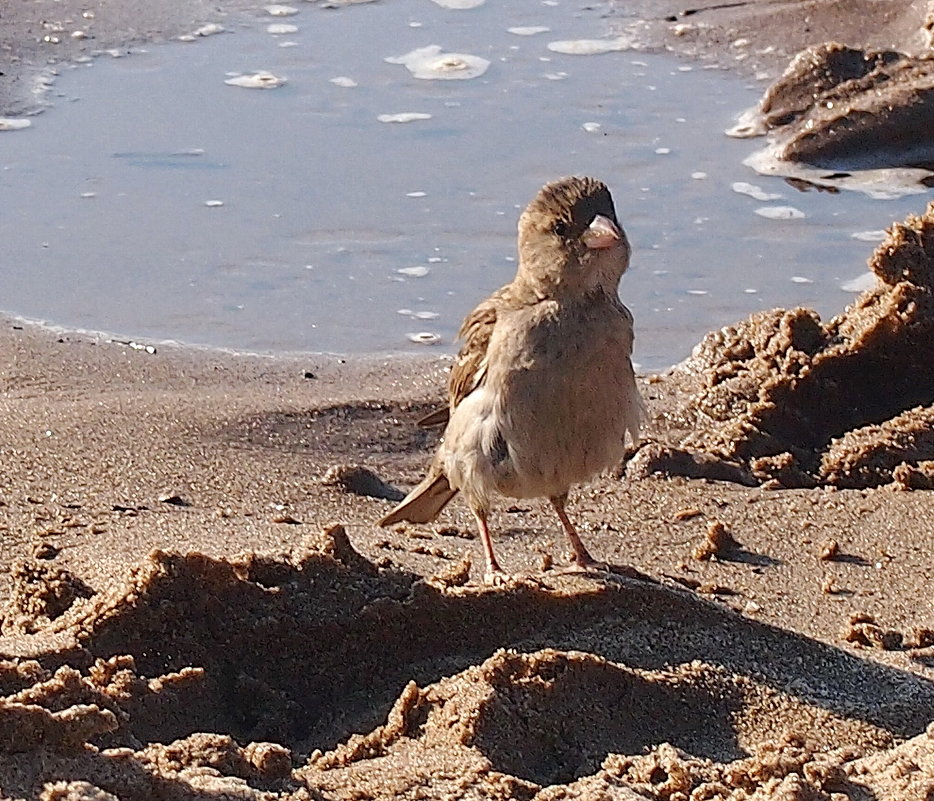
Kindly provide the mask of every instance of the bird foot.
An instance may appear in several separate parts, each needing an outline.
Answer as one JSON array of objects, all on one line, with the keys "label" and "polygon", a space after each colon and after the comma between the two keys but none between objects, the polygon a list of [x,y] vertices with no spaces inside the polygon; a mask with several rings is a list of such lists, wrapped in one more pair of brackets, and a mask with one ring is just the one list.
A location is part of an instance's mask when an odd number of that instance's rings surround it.
[{"label": "bird foot", "polygon": [[512,574],[501,569],[493,570],[486,569],[481,582],[486,586],[501,589],[514,589],[521,585],[534,585],[544,589],[544,583],[536,576],[525,574]]},{"label": "bird foot", "polygon": [[495,563],[487,566],[483,574],[482,583],[494,587],[507,587],[511,585],[515,582],[515,578],[503,570],[499,565]]}]

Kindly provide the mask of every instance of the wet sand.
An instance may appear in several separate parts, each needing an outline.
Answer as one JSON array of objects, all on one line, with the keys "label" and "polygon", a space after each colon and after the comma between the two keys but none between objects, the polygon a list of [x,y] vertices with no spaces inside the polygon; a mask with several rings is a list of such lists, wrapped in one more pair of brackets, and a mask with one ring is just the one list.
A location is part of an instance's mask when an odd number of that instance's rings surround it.
[{"label": "wet sand", "polygon": [[9,4],[3,11],[3,25],[0,29],[0,54],[4,55],[4,67],[0,76],[0,117],[32,113],[44,106],[43,87],[60,67],[80,57],[114,49],[124,54],[145,43],[165,41],[188,34],[209,23],[223,23],[225,16],[253,6],[238,0],[218,5],[202,0],[186,0],[178,3],[160,2],[150,3],[128,0],[116,3],[85,3],[78,0],[30,0],[30,2]]},{"label": "wet sand", "polygon": [[[468,511],[456,501],[435,525],[376,528],[393,492],[417,482],[437,436],[414,423],[443,397],[446,361],[409,358],[346,361],[322,356],[245,356],[159,345],[154,352],[90,335],[58,332],[6,319],[0,325],[0,537],[0,797],[53,799],[340,798],[701,799],[928,799],[934,786],[934,614],[930,552],[930,353],[934,210],[894,228],[871,261],[880,282],[836,320],[823,322],[804,309],[766,313],[709,336],[682,370],[640,379],[650,409],[645,444],[615,476],[605,476],[573,496],[571,510],[593,552],[611,563],[632,566],[655,581],[560,575],[567,558],[555,521],[537,502],[502,504],[493,528],[503,565],[519,576],[512,587],[492,589],[476,583],[479,550]],[[724,43],[768,3],[718,11]],[[815,34],[840,21],[815,16]],[[725,53],[712,33],[703,52]],[[832,4],[799,3],[814,13]]]}]

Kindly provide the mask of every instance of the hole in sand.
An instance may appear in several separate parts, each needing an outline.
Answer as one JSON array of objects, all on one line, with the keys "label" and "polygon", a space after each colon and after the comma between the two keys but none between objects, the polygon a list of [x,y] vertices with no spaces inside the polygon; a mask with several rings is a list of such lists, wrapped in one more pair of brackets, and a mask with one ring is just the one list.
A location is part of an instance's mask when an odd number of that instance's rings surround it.
[{"label": "hole in sand", "polygon": [[502,670],[511,674],[501,683],[492,679],[496,692],[483,707],[477,720],[474,744],[491,760],[494,769],[544,785],[564,783],[596,772],[609,753],[638,755],[661,743],[667,742],[694,756],[737,759],[745,755],[737,743],[731,719],[743,703],[721,687],[706,688],[702,677],[637,671],[582,653],[547,652],[530,656],[513,656],[506,660]]}]

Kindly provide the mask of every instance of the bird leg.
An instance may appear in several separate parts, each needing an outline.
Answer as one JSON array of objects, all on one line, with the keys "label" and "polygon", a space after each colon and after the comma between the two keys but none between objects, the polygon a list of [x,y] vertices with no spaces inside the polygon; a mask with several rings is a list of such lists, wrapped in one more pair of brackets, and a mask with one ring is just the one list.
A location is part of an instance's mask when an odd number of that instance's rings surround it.
[{"label": "bird leg", "polygon": [[587,550],[566,513],[565,506],[567,499],[566,492],[564,495],[553,497],[550,500],[560,520],[571,545],[574,565],[568,572],[589,571],[598,571],[602,573],[615,574],[653,583],[657,583],[655,580],[643,574],[634,568],[623,565],[613,565],[595,560]]},{"label": "bird leg", "polygon": [[496,584],[501,582],[506,576],[496,559],[487,520],[487,512],[483,510],[472,510],[476,520],[483,548],[485,561],[484,579],[487,583]]},{"label": "bird leg", "polygon": [[606,569],[606,565],[595,560],[588,551],[577,533],[565,510],[565,506],[568,496],[565,494],[553,497],[549,499],[560,521],[571,546],[573,562],[581,568],[587,569],[591,568]]}]

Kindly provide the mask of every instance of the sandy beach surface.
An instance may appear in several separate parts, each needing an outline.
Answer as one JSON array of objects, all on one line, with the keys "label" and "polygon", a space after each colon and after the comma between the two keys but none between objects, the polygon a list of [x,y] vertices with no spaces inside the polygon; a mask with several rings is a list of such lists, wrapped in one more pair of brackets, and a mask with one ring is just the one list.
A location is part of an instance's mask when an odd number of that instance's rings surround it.
[{"label": "sandy beach surface", "polygon": [[[918,216],[896,223],[869,261],[878,283],[830,322],[802,309],[762,313],[707,337],[679,370],[639,379],[650,411],[643,444],[620,469],[574,494],[570,509],[592,551],[612,564],[633,566],[647,578],[570,575],[557,521],[537,502],[503,503],[493,522],[499,556],[516,578],[509,587],[479,584],[480,552],[468,511],[456,500],[433,525],[379,529],[374,523],[422,474],[438,435],[414,424],[443,399],[448,361],[409,357],[346,360],[315,355],[265,357],[122,341],[0,319],[0,797],[20,799],[649,799],[660,801],[929,801],[934,795],[934,610],[931,555],[934,472],[934,210],[919,202]],[[648,16],[647,42],[777,76],[799,48],[830,40],[919,54],[925,42],[925,3],[762,2],[695,10],[679,3],[615,4],[620,18]],[[0,80],[0,108],[8,115],[30,108],[33,82],[50,58],[185,33],[222,15],[207,4],[108,4],[87,19],[80,4],[36,2],[5,7],[0,48],[14,59]],[[755,42],[756,62],[734,59],[737,38]],[[59,43],[42,42],[53,21],[62,27]],[[95,39],[71,38],[78,25]]]}]

